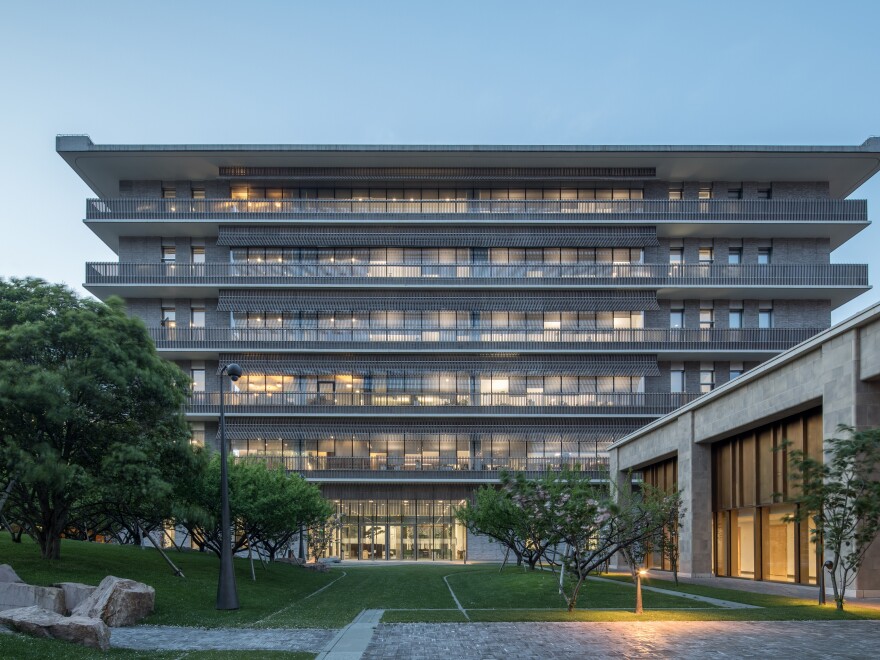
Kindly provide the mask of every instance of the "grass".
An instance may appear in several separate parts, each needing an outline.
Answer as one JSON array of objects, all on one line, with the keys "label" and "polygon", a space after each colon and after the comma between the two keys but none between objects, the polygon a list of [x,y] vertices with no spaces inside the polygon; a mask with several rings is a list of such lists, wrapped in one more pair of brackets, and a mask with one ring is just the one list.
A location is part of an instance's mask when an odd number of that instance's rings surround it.
[{"label": "grass", "polygon": [[[45,660],[49,657],[53,660],[90,660],[100,658],[109,658],[115,660],[129,660],[145,658],[165,660],[200,660],[241,658],[243,654],[239,651],[172,651],[158,652],[134,651],[114,648],[105,652],[60,641],[33,638],[22,635],[0,634],[0,658],[15,660]],[[248,651],[245,656],[250,660],[313,660],[317,655],[310,653],[293,653],[269,651]]]}]

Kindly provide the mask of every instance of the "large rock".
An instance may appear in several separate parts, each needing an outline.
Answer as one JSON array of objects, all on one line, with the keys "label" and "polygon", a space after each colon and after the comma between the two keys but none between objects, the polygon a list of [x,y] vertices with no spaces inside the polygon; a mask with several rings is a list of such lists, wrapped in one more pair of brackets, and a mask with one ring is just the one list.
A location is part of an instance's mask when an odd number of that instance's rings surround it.
[{"label": "large rock", "polygon": [[72,610],[72,615],[93,618],[99,618],[112,627],[129,626],[138,622],[153,612],[156,591],[150,586],[131,580],[107,575],[92,594]]},{"label": "large rock", "polygon": [[2,564],[0,567],[0,583],[12,582],[16,582],[20,583],[24,581],[15,573],[15,572],[10,565],[6,564]]},{"label": "large rock", "polygon": [[110,630],[100,619],[77,616],[66,617],[58,613],[35,606],[21,608],[0,611],[0,624],[21,632],[38,637],[58,639],[104,650],[109,649]]},{"label": "large rock", "polygon": [[64,593],[61,589],[53,587],[45,587],[29,585],[22,582],[0,582],[0,611],[9,609],[35,606],[61,614],[66,614]]},{"label": "large rock", "polygon": [[64,595],[65,613],[69,614],[90,596],[93,594],[97,587],[80,583],[66,582],[53,584],[53,586],[61,589]]}]

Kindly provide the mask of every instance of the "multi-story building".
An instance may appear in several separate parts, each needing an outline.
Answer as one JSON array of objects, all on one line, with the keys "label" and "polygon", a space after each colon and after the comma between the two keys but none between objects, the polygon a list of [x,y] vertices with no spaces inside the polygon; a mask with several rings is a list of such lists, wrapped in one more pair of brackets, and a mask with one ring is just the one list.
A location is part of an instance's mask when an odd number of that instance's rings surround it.
[{"label": "multi-story building", "polygon": [[192,376],[194,390],[188,413],[197,443],[216,444],[220,365],[238,361],[246,372],[227,399],[227,428],[234,456],[261,456],[320,483],[343,517],[332,552],[347,558],[457,559],[484,555],[492,549],[456,525],[452,511],[482,483],[496,482],[502,469],[539,473],[569,465],[601,474],[608,444],[830,326],[831,310],[867,289],[867,266],[831,263],[831,251],[867,226],[866,202],[844,199],[877,170],[880,139],[849,147],[266,146],[96,145],[86,136],[59,136],[56,149],[98,196],[87,201],[85,224],[119,255],[119,262],[87,264],[85,287],[100,298],[119,294],[149,328],[160,352]]}]

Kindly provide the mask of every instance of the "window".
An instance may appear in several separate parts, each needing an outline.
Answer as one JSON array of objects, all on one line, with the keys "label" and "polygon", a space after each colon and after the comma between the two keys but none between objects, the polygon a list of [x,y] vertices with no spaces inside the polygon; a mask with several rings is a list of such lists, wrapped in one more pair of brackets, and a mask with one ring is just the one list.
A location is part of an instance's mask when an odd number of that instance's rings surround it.
[{"label": "window", "polygon": [[683,369],[675,369],[670,372],[671,381],[670,382],[671,392],[676,393],[680,393],[685,391],[685,373]]},{"label": "window", "polygon": [[743,309],[731,309],[729,313],[729,327],[732,329],[741,329],[743,326]]},{"label": "window", "polygon": [[194,187],[192,190],[192,199],[206,199],[206,193],[205,188],[198,187]]},{"label": "window", "polygon": [[670,248],[669,264],[679,264],[683,263],[683,248]]},{"label": "window", "polygon": [[173,307],[161,307],[161,318],[160,325],[167,328],[172,328],[176,327],[176,309]]},{"label": "window", "polygon": [[192,390],[195,392],[204,392],[205,390],[206,379],[205,370],[203,367],[191,369]]},{"label": "window", "polygon": [[732,380],[742,375],[744,370],[742,363],[730,362],[729,380]]},{"label": "window", "polygon": [[740,265],[742,262],[742,248],[730,248],[728,256],[728,264],[733,265]]},{"label": "window", "polygon": [[162,197],[165,199],[172,199],[176,198],[176,188],[172,187],[166,187],[162,186]]},{"label": "window", "polygon": [[670,308],[670,328],[684,328],[684,308]]},{"label": "window", "polygon": [[769,265],[771,262],[772,248],[759,248],[758,253],[758,264],[765,265]]},{"label": "window", "polygon": [[714,253],[713,248],[709,247],[699,248],[698,257],[699,263],[704,264],[711,264],[714,259]]},{"label": "window", "polygon": [[668,191],[668,200],[683,200],[683,191],[682,187],[670,187]]},{"label": "window", "polygon": [[773,312],[772,308],[759,308],[758,325],[759,328],[764,328],[768,329],[773,327]]},{"label": "window", "polygon": [[173,247],[164,246],[166,247],[162,247],[162,263],[174,263],[176,260],[176,248],[172,246]]},{"label": "window", "polygon": [[712,195],[711,194],[711,187],[707,185],[700,186],[698,193],[698,199],[702,200],[706,200],[711,199]]},{"label": "window", "polygon": [[699,327],[702,329],[710,329],[714,327],[714,309],[700,309],[700,316]]},{"label": "window", "polygon": [[191,319],[190,326],[193,328],[204,328],[206,320],[206,312],[205,308],[201,307],[198,308],[194,307],[191,310]]},{"label": "window", "polygon": [[772,199],[772,189],[769,187],[759,187],[757,190],[757,199]]},{"label": "window", "polygon": [[715,385],[715,374],[714,369],[701,369],[700,374],[700,393],[707,393],[714,389]]},{"label": "window", "polygon": [[742,188],[729,188],[727,192],[727,199],[742,199],[743,192]]},{"label": "window", "polygon": [[192,264],[204,264],[206,258],[205,247],[192,247],[191,252]]}]

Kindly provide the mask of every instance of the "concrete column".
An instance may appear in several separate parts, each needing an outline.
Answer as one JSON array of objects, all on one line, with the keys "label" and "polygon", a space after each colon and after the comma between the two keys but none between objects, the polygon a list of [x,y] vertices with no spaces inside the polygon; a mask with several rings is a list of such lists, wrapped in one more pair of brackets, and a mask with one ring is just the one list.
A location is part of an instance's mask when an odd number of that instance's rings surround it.
[{"label": "concrete column", "polygon": [[693,413],[688,413],[679,418],[676,423],[679,441],[678,454],[678,487],[681,492],[684,511],[683,522],[679,534],[679,555],[680,573],[684,576],[699,577],[710,576],[712,572],[712,511],[711,476],[711,448],[707,445],[701,445],[693,443]]}]

